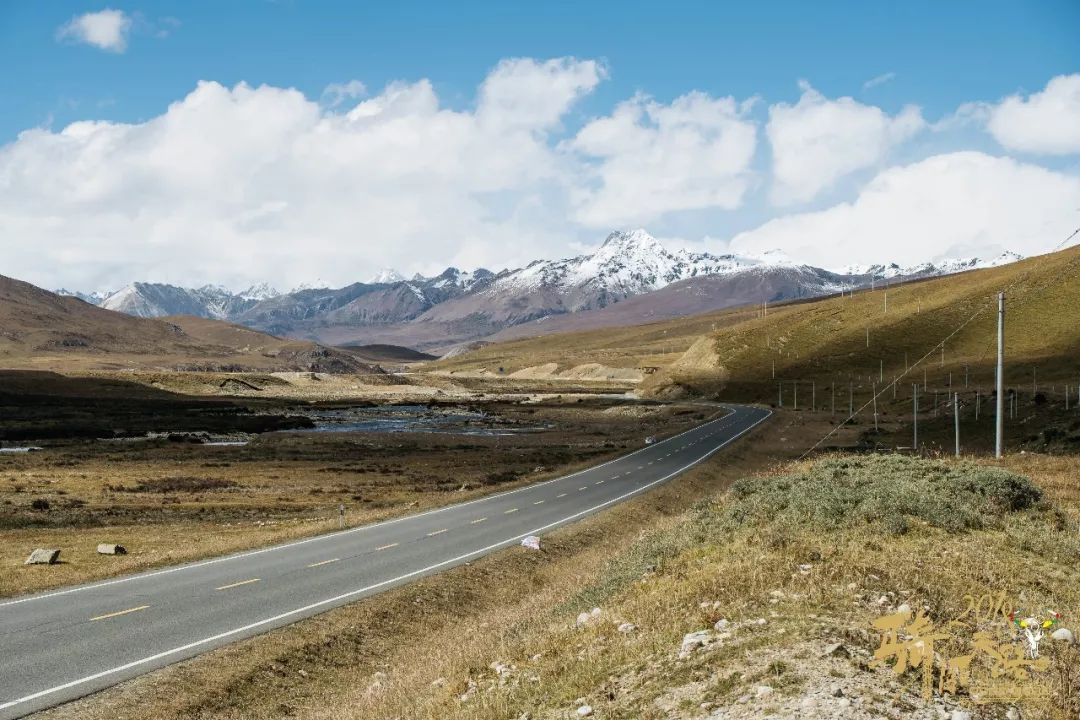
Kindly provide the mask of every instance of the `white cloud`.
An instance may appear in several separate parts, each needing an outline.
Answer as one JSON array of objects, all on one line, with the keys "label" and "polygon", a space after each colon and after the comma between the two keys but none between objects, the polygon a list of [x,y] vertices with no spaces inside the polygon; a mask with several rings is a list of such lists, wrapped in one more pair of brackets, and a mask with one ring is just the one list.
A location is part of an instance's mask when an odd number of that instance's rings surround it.
[{"label": "white cloud", "polygon": [[367,94],[367,89],[364,83],[358,80],[354,79],[344,83],[330,83],[324,90],[322,94],[323,99],[328,107],[336,108],[347,101],[357,99]]},{"label": "white cloud", "polygon": [[572,172],[545,135],[579,97],[597,84],[603,72],[594,62],[566,59],[544,63],[521,59],[499,65],[483,84],[475,112],[442,108],[429,81],[394,84],[340,114],[294,90],[203,82],[162,114],[142,123],[76,122],[59,131],[30,129],[0,150],[0,237],[19,239],[5,242],[4,273],[49,286],[115,287],[135,278],[189,284],[215,281],[238,288],[262,279],[286,287],[317,277],[344,285],[387,265],[410,271],[441,270],[447,262],[467,268],[482,264],[515,264],[564,248],[574,235],[558,206]]},{"label": "white cloud", "polygon": [[999,143],[1010,150],[1040,154],[1059,155],[1080,153],[1080,74],[1058,76],[1051,79],[1044,90],[1024,98],[1019,95],[1010,96],[989,110],[988,129]]},{"label": "white cloud", "polygon": [[877,107],[862,104],[847,96],[831,101],[805,83],[801,83],[803,94],[794,106],[781,102],[770,107],[766,132],[772,148],[774,183],[771,195],[774,204],[785,205],[810,201],[820,193],[834,186],[839,179],[853,172],[879,164],[885,159],[890,149],[926,126],[918,108],[909,105],[893,118]]},{"label": "white cloud", "polygon": [[759,253],[777,247],[799,260],[830,268],[841,268],[850,264],[892,261],[909,265],[940,257],[994,257],[1007,248],[1027,255],[1048,251],[1075,227],[1080,199],[1080,178],[1012,160],[974,152],[961,152],[934,156],[915,164],[887,169],[871,181],[853,202],[840,204],[825,210],[781,217],[733,238],[731,246],[736,252]]},{"label": "white cloud", "polygon": [[127,40],[132,24],[132,19],[122,11],[110,9],[76,16],[57,30],[57,39],[85,43],[109,52],[122,53],[126,50]]},{"label": "white cloud", "polygon": [[485,126],[496,128],[535,130],[551,129],[558,123],[573,102],[593,90],[600,81],[606,77],[606,68],[592,60],[581,61],[574,58],[560,58],[541,62],[526,58],[502,60],[481,85],[476,117]]},{"label": "white cloud", "polygon": [[640,95],[619,105],[611,115],[591,121],[565,146],[591,163],[590,182],[576,193],[576,219],[592,228],[643,223],[671,211],[707,208],[733,209],[740,206],[750,181],[749,170],[756,146],[756,125],[745,117],[753,101],[739,103],[732,98],[716,98],[694,91],[665,105]]},{"label": "white cloud", "polygon": [[869,79],[863,83],[863,89],[868,90],[887,83],[896,78],[896,72],[887,72]]}]

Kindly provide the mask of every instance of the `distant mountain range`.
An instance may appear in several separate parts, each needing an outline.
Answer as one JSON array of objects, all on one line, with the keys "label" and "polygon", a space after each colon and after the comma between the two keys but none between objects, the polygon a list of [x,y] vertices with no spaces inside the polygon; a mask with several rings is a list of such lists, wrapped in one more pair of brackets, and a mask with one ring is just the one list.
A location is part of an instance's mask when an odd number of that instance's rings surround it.
[{"label": "distant mountain range", "polygon": [[101,307],[144,318],[185,315],[231,321],[260,331],[334,345],[389,344],[442,352],[462,343],[643,322],[710,311],[743,304],[820,296],[881,281],[924,278],[1003,264],[1022,258],[1011,252],[990,260],[962,259],[904,268],[896,264],[848,267],[838,273],[794,262],[776,251],[757,258],[668,250],[644,230],[612,232],[595,252],[569,259],[536,261],[523,268],[495,273],[481,268],[468,273],[451,267],[435,277],[415,276],[410,280],[391,268],[380,271],[370,281],[339,288],[304,287],[282,294],[264,284],[236,293],[215,285],[192,289],[162,284],[137,282],[105,295],[57,290]]}]

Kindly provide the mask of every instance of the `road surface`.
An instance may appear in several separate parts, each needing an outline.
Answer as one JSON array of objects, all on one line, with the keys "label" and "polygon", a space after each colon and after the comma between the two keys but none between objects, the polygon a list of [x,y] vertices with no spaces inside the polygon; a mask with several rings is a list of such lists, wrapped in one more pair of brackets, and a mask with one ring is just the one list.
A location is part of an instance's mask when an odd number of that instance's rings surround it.
[{"label": "road surface", "polygon": [[684,433],[575,474],[424,513],[252,551],[0,602],[0,718],[15,718],[74,699],[144,673],[337,607],[520,543],[524,537],[544,533],[639,494],[687,470],[766,419],[770,411],[746,406],[728,406],[729,413]]}]

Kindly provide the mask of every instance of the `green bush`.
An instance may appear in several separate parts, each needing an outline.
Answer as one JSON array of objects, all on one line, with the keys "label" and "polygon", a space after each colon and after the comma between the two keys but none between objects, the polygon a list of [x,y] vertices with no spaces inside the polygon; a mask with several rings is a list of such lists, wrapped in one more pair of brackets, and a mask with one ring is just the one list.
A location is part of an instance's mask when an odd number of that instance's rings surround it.
[{"label": "green bush", "polygon": [[970,463],[955,465],[902,455],[869,455],[832,458],[815,462],[806,472],[756,479],[743,479],[733,485],[731,501],[712,520],[730,528],[768,523],[810,526],[827,529],[875,524],[894,534],[905,532],[913,519],[953,532],[981,528],[998,522],[1007,513],[1031,508],[1042,502],[1043,492],[1028,479],[1001,469],[984,467]]}]

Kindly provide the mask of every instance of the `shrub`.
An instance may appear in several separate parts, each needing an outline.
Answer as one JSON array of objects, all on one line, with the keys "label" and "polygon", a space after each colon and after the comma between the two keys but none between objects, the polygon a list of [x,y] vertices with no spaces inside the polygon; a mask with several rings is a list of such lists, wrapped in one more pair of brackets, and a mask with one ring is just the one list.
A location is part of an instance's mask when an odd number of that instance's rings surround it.
[{"label": "shrub", "polygon": [[878,524],[893,534],[905,532],[913,519],[953,532],[980,528],[1001,518],[1005,513],[1021,511],[1037,505],[1043,498],[1042,491],[1027,478],[996,468],[983,467],[970,463],[951,466],[942,462],[897,455],[871,455],[820,460],[802,472],[765,478],[740,480],[733,486],[732,501],[719,515],[720,523],[730,526],[742,526],[767,522],[833,528]]},{"label": "shrub", "polygon": [[43,498],[35,498],[30,504],[31,509],[37,511],[47,511],[50,509],[50,505],[49,501]]}]

